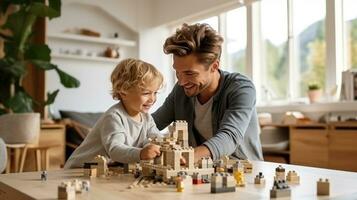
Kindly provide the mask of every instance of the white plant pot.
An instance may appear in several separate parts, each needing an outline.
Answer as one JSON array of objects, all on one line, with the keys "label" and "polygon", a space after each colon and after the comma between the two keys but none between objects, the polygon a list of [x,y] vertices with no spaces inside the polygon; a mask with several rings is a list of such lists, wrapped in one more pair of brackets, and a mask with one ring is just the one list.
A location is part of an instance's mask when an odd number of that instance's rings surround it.
[{"label": "white plant pot", "polygon": [[0,137],[8,144],[38,144],[40,131],[40,113],[17,113],[15,114],[6,114],[0,116]]},{"label": "white plant pot", "polygon": [[312,90],[308,91],[308,95],[310,103],[315,103],[319,101],[322,95],[322,90],[320,89],[318,90]]}]

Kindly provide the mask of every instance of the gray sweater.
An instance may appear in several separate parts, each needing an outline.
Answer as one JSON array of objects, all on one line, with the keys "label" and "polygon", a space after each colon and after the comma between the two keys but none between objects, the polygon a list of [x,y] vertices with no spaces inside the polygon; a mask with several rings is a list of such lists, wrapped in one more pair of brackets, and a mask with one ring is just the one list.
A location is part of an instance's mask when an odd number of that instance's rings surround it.
[{"label": "gray sweater", "polygon": [[161,135],[154,122],[150,114],[141,113],[142,117],[142,122],[138,122],[134,120],[129,116],[120,102],[114,105],[104,113],[94,126],[93,128],[81,144],[72,154],[65,164],[65,168],[69,168],[82,167],[84,163],[92,161],[96,155],[100,155],[117,162],[125,163],[140,162],[140,152],[143,146],[148,142],[148,137],[160,137]]},{"label": "gray sweater", "polygon": [[186,96],[182,87],[176,84],[162,106],[152,115],[156,123],[157,127],[161,130],[175,120],[184,120],[188,121],[189,139],[190,146],[206,145],[212,154],[214,161],[224,155],[230,155],[239,159],[263,160],[262,151],[259,135],[260,130],[255,106],[256,100],[255,88],[252,82],[244,76],[238,73],[229,73],[220,70],[220,77],[219,88],[213,97],[212,114],[212,123],[213,137],[206,141],[194,127],[194,97],[190,97]]}]

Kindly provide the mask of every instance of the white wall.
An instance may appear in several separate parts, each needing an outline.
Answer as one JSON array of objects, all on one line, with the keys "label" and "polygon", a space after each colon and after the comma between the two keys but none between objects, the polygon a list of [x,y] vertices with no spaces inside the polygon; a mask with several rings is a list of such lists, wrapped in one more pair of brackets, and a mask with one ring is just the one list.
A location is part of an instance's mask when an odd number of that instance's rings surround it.
[{"label": "white wall", "polygon": [[181,1],[173,0],[153,0],[154,5],[154,9],[153,26],[156,26],[164,24],[170,24],[180,22],[183,20],[191,19],[196,17],[213,13],[218,14],[216,13],[230,8],[238,6],[239,2],[238,0],[179,0]]},{"label": "white wall", "polygon": [[[138,47],[133,49],[122,49],[122,56],[137,57],[153,64],[163,73],[167,84],[163,92],[159,94],[157,103],[151,111],[155,111],[162,103],[172,88],[175,80],[170,56],[164,54],[162,49],[165,39],[172,34],[171,30],[172,24],[197,17],[197,15],[201,15],[220,11],[237,6],[238,0],[197,0],[193,1],[185,0],[180,1],[174,0],[105,0],[101,1],[89,0],[63,0],[62,13],[61,18],[52,20],[48,24],[48,33],[60,32],[68,28],[90,28],[94,30],[99,30],[105,37],[115,32],[119,32],[120,36],[127,39],[133,39],[138,41]],[[64,70],[77,78],[81,81],[81,87],[77,89],[64,89],[59,83],[57,75],[52,72],[47,73],[46,82],[46,88],[50,91],[60,88],[62,89],[53,106],[56,109],[61,109],[93,112],[106,110],[114,102],[111,98],[109,76],[114,67],[113,63],[92,62],[58,59],[52,61]],[[88,48],[92,48],[84,44],[71,43],[72,47],[82,46]],[[57,46],[68,45],[57,40]],[[52,46],[54,42],[49,41]]]},{"label": "white wall", "polygon": [[168,35],[170,34],[169,29],[165,26],[159,26],[161,27],[151,28],[140,32],[139,45],[139,58],[153,64],[156,68],[157,67],[164,76],[165,80],[165,86],[158,95],[158,98],[151,111],[154,111],[162,104],[174,85],[174,73],[173,71],[171,57],[163,53],[163,45]]},{"label": "white wall", "polygon": [[[117,62],[105,62],[81,60],[57,58],[53,58],[52,62],[57,65],[63,70],[80,80],[81,84],[80,88],[72,89],[63,88],[59,81],[57,74],[53,71],[46,72],[46,91],[53,91],[59,88],[60,92],[55,102],[52,106],[55,110],[69,110],[93,112],[104,111],[114,103],[110,94],[111,86],[109,77]],[[89,4],[84,4],[79,1],[66,1],[62,7],[62,17],[48,21],[48,33],[60,33],[67,29],[82,28],[88,28],[100,32],[102,37],[112,37],[115,32],[119,33],[120,38],[138,41],[138,34],[131,29],[128,25],[114,17],[100,7]],[[59,53],[60,49],[74,52],[79,49],[87,51],[104,51],[106,47],[111,45],[77,42],[70,40],[59,40],[49,39],[48,43],[53,52]],[[121,58],[132,57],[138,57],[138,47],[120,47]],[[118,12],[126,9],[118,4],[113,4],[113,0],[111,4],[113,8],[117,7]]]}]

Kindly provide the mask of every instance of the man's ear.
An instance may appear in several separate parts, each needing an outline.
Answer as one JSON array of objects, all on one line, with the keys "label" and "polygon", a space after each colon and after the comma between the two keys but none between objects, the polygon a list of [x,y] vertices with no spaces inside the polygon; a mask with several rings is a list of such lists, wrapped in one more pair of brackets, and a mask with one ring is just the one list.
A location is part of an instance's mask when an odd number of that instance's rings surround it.
[{"label": "man's ear", "polygon": [[211,65],[212,67],[211,68],[211,72],[213,72],[219,69],[220,62],[217,58]]}]

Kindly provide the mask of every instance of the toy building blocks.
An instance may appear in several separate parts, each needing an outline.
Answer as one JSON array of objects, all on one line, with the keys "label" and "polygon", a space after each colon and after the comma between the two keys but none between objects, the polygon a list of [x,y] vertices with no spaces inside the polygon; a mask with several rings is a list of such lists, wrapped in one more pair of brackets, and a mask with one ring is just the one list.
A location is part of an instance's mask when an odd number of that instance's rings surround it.
[{"label": "toy building blocks", "polygon": [[244,168],[243,164],[239,161],[237,161],[233,166],[233,175],[236,181],[236,186],[243,187],[245,186],[244,169]]},{"label": "toy building blocks", "polygon": [[173,138],[176,138],[176,143],[184,148],[185,148],[189,147],[188,142],[188,126],[186,121],[182,120],[178,120],[174,122],[174,126],[170,126],[169,129]]},{"label": "toy building blocks", "polygon": [[58,199],[65,200],[75,200],[75,189],[71,182],[62,182],[58,187]]},{"label": "toy building blocks", "polygon": [[253,167],[252,163],[250,162],[248,161],[250,160],[240,160],[241,163],[242,161],[244,168],[244,173],[252,173]]},{"label": "toy building blocks", "polygon": [[82,183],[82,190],[86,191],[87,193],[89,191],[90,187],[90,182],[87,180],[83,180]]},{"label": "toy building blocks", "polygon": [[264,176],[262,172],[259,172],[258,176],[257,174],[254,180],[254,183],[257,184],[265,184],[265,180]]},{"label": "toy building blocks", "polygon": [[41,180],[43,181],[47,181],[47,171],[42,171],[41,176]]},{"label": "toy building blocks", "polygon": [[227,156],[222,156],[220,159],[215,161],[216,171],[216,172],[220,171],[231,172],[232,174],[233,170],[233,165],[238,161],[240,161],[243,165],[244,169],[244,173],[252,173],[253,166],[252,163],[247,160],[243,160],[231,159]]},{"label": "toy building blocks", "polygon": [[[178,172],[182,171],[187,172],[188,175],[191,175],[195,172],[199,172],[203,176],[207,175],[208,178],[214,171],[214,168],[210,167],[212,162],[209,158],[202,160],[201,166],[197,168],[194,165],[194,149],[188,146],[188,138],[187,123],[184,121],[177,121],[172,124],[169,128],[170,134],[169,134],[163,138],[156,138],[152,139],[151,143],[155,144],[160,146],[161,155],[153,160],[149,161],[141,162],[142,172],[143,176],[150,177],[161,176],[163,181],[167,183],[173,182]],[[186,161],[185,165],[181,165],[180,160],[182,156]]]},{"label": "toy building blocks", "polygon": [[192,176],[192,184],[198,185],[196,184],[202,184],[203,182],[202,178],[198,172],[194,172]]},{"label": "toy building blocks", "polygon": [[274,179],[277,180],[285,180],[285,168],[282,167],[282,165],[280,165],[276,168],[275,172],[276,172]]},{"label": "toy building blocks", "polygon": [[176,186],[177,192],[183,192],[184,190],[184,184],[182,178],[183,177],[177,176],[176,181]]},{"label": "toy building blocks", "polygon": [[231,192],[235,192],[236,188],[235,187],[236,184],[233,176],[228,173],[213,173],[211,176],[211,193],[218,193]]},{"label": "toy building blocks", "polygon": [[137,163],[124,163],[124,173],[131,173],[135,171],[137,167],[136,164]]},{"label": "toy building blocks", "polygon": [[300,182],[300,178],[295,171],[289,171],[286,177],[286,180],[290,183],[299,184]]},{"label": "toy building blocks", "polygon": [[187,186],[191,186],[192,184],[192,180],[191,176],[188,175],[187,172],[179,172],[177,175],[176,180],[176,184],[177,192],[182,192],[184,191],[184,187]]},{"label": "toy building blocks", "polygon": [[108,172],[107,160],[104,156],[98,155],[94,158],[93,162],[96,163],[97,163],[97,177],[99,177],[106,176]]},{"label": "toy building blocks", "polygon": [[321,177],[318,182],[317,180],[317,195],[329,195],[330,193],[330,183],[328,179],[323,180]]},{"label": "toy building blocks", "polygon": [[198,161],[199,168],[212,168],[213,166],[213,162],[211,158],[209,157],[205,157],[207,158],[200,158],[202,159]]},{"label": "toy building blocks", "polygon": [[92,178],[97,176],[97,163],[84,163],[83,169],[84,171],[83,170],[84,177],[87,177]]},{"label": "toy building blocks", "polygon": [[290,188],[287,184],[285,180],[274,180],[274,184],[271,190],[270,191],[270,197],[272,198],[289,197],[290,197],[291,193],[291,189]]}]

